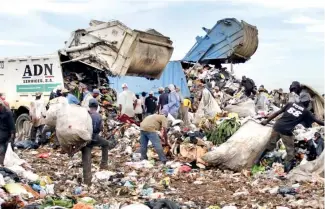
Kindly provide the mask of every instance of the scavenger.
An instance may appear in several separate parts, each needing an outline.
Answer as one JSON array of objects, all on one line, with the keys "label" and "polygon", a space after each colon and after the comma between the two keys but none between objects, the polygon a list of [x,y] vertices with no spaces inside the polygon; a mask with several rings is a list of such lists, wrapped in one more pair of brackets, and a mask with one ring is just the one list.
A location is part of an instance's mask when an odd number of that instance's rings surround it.
[{"label": "scavenger", "polygon": [[15,127],[12,111],[5,107],[5,106],[1,101],[0,103],[0,165],[2,165],[4,160],[8,144],[11,140],[12,143],[15,137]]},{"label": "scavenger", "polygon": [[251,94],[255,95],[256,93],[255,87],[256,89],[255,83],[252,79],[248,78],[245,77],[247,76],[242,76],[242,78],[239,89],[241,89],[241,87],[244,87],[245,91],[245,95],[250,98]]},{"label": "scavenger", "polygon": [[301,93],[300,96],[300,103],[289,103],[281,109],[273,114],[267,119],[261,122],[262,125],[265,125],[282,113],[283,113],[282,117],[277,120],[273,127],[273,129],[266,149],[262,156],[267,152],[273,150],[276,146],[277,141],[281,138],[286,148],[287,155],[285,161],[285,173],[291,170],[293,166],[294,152],[294,137],[292,132],[296,125],[302,123],[306,124],[310,126],[314,121],[320,125],[324,126],[324,122],[317,119],[314,116],[307,108],[311,100],[309,94]]},{"label": "scavenger", "polygon": [[120,112],[120,116],[124,114],[131,118],[133,118],[135,115],[134,106],[135,108],[137,99],[134,93],[128,89],[128,86],[125,82],[122,86],[123,91],[119,94],[118,99],[118,103]]},{"label": "scavenger", "polygon": [[149,94],[149,95],[145,100],[146,116],[151,115],[155,113],[157,108],[157,98],[152,94],[154,94],[152,90]]},{"label": "scavenger", "polygon": [[32,126],[30,135],[30,139],[33,141],[36,141],[38,130],[40,134],[40,140],[38,143],[42,144],[46,143],[44,134],[42,134],[43,129],[45,125],[46,107],[46,105],[42,98],[41,100],[42,94],[41,92],[37,92],[35,101],[31,102],[30,113],[31,120],[32,122]]},{"label": "scavenger", "polygon": [[[162,163],[166,163],[167,159],[165,155],[164,154],[162,144],[168,144],[167,133],[167,124],[168,122],[166,116],[167,118],[168,113],[164,108],[162,111],[162,115],[156,114],[151,115],[146,117],[141,123],[140,125],[141,135],[140,139],[141,151],[141,159],[143,160],[147,160],[148,158],[147,156],[148,142],[151,141],[158,155],[160,160]],[[159,137],[157,133],[155,132],[160,131],[161,131],[162,135],[162,142],[161,142]]]}]

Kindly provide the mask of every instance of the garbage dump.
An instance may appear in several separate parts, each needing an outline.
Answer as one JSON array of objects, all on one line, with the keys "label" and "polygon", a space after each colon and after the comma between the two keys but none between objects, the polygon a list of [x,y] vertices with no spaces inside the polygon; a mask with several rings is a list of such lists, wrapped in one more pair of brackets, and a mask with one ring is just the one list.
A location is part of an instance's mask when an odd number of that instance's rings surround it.
[{"label": "garbage dump", "polygon": [[[188,116],[188,123],[184,123],[180,117],[167,116],[168,123],[167,132],[168,143],[163,145],[164,133],[157,131],[157,136],[163,148],[163,152],[167,158],[167,162],[161,162],[154,144],[149,140],[146,159],[142,159],[143,144],[141,140],[142,132],[139,118],[119,115],[114,105],[101,105],[98,111],[102,117],[103,128],[99,135],[109,142],[108,163],[106,169],[101,168],[101,150],[95,147],[91,150],[91,163],[89,170],[92,174],[91,184],[84,184],[83,153],[78,151],[91,139],[92,125],[86,108],[70,104],[62,97],[51,100],[45,121],[47,125],[57,127],[56,131],[48,134],[49,143],[38,148],[29,142],[14,145],[14,152],[9,142],[4,162],[4,166],[0,168],[0,200],[1,208],[17,207],[22,208],[129,208],[208,208],[213,209],[226,208],[323,208],[324,177],[323,154],[321,147],[324,136],[324,128],[315,124],[309,126],[297,125],[292,133],[295,139],[294,152],[294,169],[285,173],[287,155],[284,138],[276,142],[275,149],[264,153],[266,147],[276,119],[271,121],[269,126],[262,126],[263,121],[271,114],[278,111],[281,107],[274,99],[275,96],[263,88],[256,89],[254,84],[248,92],[246,82],[250,83],[249,79],[240,81],[226,68],[217,64],[213,66],[182,62],[191,95],[190,99],[192,104]],[[74,79],[90,84],[89,77],[72,71],[65,78],[65,85],[73,85]],[[56,150],[51,147],[57,137],[62,148]],[[105,23],[93,22],[93,27],[98,27]],[[67,52],[68,56],[73,57],[77,54]]]}]

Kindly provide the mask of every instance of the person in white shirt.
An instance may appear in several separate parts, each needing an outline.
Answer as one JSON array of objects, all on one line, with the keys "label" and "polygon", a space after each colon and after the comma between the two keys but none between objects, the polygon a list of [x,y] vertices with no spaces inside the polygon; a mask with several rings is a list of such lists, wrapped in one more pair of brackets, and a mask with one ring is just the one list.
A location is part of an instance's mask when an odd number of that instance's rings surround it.
[{"label": "person in white shirt", "polygon": [[135,116],[135,112],[134,110],[137,100],[137,99],[134,93],[127,89],[129,88],[125,82],[122,86],[123,92],[120,93],[118,97],[118,103],[120,112],[120,116],[124,114],[132,118]]},{"label": "person in white shirt", "polygon": [[143,119],[143,112],[142,105],[142,101],[139,97],[139,95],[136,95],[137,101],[136,99],[135,114],[138,118],[141,123]]},{"label": "person in white shirt", "polygon": [[41,92],[37,92],[36,95],[36,100],[32,102],[31,101],[30,111],[30,115],[33,126],[32,126],[30,138],[32,141],[36,141],[37,137],[37,134],[38,130],[41,134],[38,136],[40,136],[40,140],[38,143],[42,144],[46,142],[45,141],[44,135],[42,135],[42,131],[44,127],[45,123],[46,107],[46,105],[43,99],[41,99],[42,94]]}]

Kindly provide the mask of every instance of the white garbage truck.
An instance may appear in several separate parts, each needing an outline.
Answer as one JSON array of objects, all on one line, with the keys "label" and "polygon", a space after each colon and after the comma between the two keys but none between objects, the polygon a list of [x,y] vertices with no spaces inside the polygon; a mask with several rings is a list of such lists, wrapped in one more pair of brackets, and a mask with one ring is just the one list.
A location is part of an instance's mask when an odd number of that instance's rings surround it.
[{"label": "white garbage truck", "polygon": [[51,92],[57,85],[63,85],[66,78],[66,72],[72,71],[83,72],[91,72],[92,76],[90,79],[98,80],[109,75],[121,76],[126,75],[145,77],[149,79],[159,79],[172,54],[173,50],[172,42],[169,37],[164,36],[152,29],[145,32],[131,29],[118,21],[103,22],[95,20],[91,20],[89,29],[79,29],[73,32],[69,40],[65,42],[65,47],[54,54],[41,56],[32,56],[18,57],[0,58],[0,92],[4,95],[14,114],[16,122],[16,128],[18,133],[22,131],[25,121],[30,121],[29,112],[29,108],[31,101],[35,99],[35,92],[42,92],[45,100],[48,100]]}]

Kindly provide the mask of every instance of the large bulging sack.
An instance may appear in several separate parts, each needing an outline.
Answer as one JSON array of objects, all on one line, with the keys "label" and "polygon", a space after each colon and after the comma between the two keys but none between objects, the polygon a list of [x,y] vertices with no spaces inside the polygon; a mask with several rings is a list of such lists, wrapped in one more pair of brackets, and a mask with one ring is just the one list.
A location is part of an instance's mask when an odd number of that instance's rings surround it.
[{"label": "large bulging sack", "polygon": [[64,97],[57,97],[59,98],[52,99],[49,103],[49,108],[46,113],[45,124],[46,125],[53,127],[55,127],[57,120],[57,116],[61,110],[64,106],[68,106],[69,105],[67,99]]},{"label": "large bulging sack", "polygon": [[246,117],[250,116],[252,117],[256,114],[255,109],[255,105],[253,100],[249,99],[245,101],[237,104],[235,105],[229,105],[224,108],[224,110],[229,112],[233,112],[237,113],[239,117]]},{"label": "large bulging sack", "polygon": [[214,150],[204,155],[202,159],[206,162],[210,164],[214,165],[222,169],[227,169],[235,171],[240,171],[245,168],[249,168],[253,166],[255,161],[259,158],[261,154],[264,150],[268,142],[272,129],[272,127],[264,126],[252,120],[248,120],[241,128],[224,143],[222,144]]},{"label": "large bulging sack", "polygon": [[62,151],[67,154],[72,155],[79,151],[83,147],[92,139],[92,131],[93,133],[92,120],[87,109],[83,107],[75,105],[64,105],[62,109],[59,112],[57,116],[56,129],[56,135],[59,141]]}]

